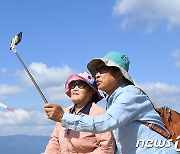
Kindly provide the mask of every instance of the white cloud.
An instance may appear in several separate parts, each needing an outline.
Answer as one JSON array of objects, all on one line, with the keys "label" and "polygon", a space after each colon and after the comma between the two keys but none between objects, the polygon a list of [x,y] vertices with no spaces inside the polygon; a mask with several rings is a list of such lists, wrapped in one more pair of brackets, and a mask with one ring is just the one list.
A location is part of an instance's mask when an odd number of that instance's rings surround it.
[{"label": "white cloud", "polygon": [[17,86],[12,86],[4,84],[0,84],[0,90],[1,88],[0,93],[0,100],[3,100],[7,98],[8,96],[13,95],[14,95],[23,91],[24,91],[24,89]]},{"label": "white cloud", "polygon": [[170,54],[175,58],[175,65],[179,70],[180,68],[180,50],[176,50]]},{"label": "white cloud", "polygon": [[180,27],[180,1],[178,0],[149,0],[151,1],[145,0],[117,0],[115,5],[113,8],[113,14],[116,16],[120,16],[124,18],[120,24],[121,28],[126,29],[132,26],[136,27],[137,28],[143,28],[148,32],[150,32],[154,30],[159,25],[163,22],[165,23],[166,21],[167,25],[166,27],[168,31],[175,27]]},{"label": "white cloud", "polygon": [[[39,62],[40,63],[32,62],[28,68],[35,80],[38,84],[44,87],[47,87],[59,85],[65,84],[64,83],[67,77],[73,73],[73,70],[69,67],[65,65],[66,66],[60,67],[47,67],[46,64]],[[17,74],[19,75],[21,79],[25,81],[27,84],[31,84],[32,86],[32,80],[31,82],[30,78],[25,71],[19,71]]]},{"label": "white cloud", "polygon": [[[60,67],[52,67],[48,68],[44,63],[37,63],[33,62],[29,67],[29,70],[37,83],[43,90],[44,91],[46,96],[48,96],[48,100],[51,101],[67,101],[68,99],[68,98],[65,93],[64,84],[66,80],[70,75],[74,73],[74,71],[69,67],[65,65],[66,66]],[[34,86],[30,78],[25,71],[18,71],[17,73],[20,77],[25,83],[25,85],[29,85]]]},{"label": "white cloud", "polygon": [[0,117],[1,131],[1,135],[13,135],[17,134],[34,135],[43,135],[50,136],[51,132],[52,133],[55,123],[56,122],[53,122],[46,117],[45,112],[29,111],[22,110],[18,109],[20,110],[15,110],[15,112],[0,112]]},{"label": "white cloud", "polygon": [[68,101],[69,97],[65,94],[64,84],[63,86],[55,87],[46,88],[46,92],[49,99],[49,101],[53,102],[62,101]]},{"label": "white cloud", "polygon": [[162,106],[168,106],[180,112],[180,86],[173,85],[169,85],[164,83],[156,82],[158,83],[149,83],[139,84],[138,87],[141,87],[150,97],[152,101],[156,103],[159,107]]}]

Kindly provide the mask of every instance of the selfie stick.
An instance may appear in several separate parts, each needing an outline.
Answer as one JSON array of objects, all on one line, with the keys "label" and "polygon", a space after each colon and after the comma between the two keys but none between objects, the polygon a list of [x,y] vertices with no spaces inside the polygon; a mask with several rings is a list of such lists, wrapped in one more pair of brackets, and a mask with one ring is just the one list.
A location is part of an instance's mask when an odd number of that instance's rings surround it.
[{"label": "selfie stick", "polygon": [[0,106],[10,111],[14,112],[15,111],[11,108],[1,103],[0,102]]},{"label": "selfie stick", "polygon": [[15,47],[16,47],[16,46],[21,40],[22,36],[22,32],[19,33],[19,34],[14,37],[13,38],[10,45],[10,50],[12,50],[16,55],[19,60],[28,74],[34,84],[36,88],[40,94],[45,103],[49,103],[48,102],[41,90],[38,85],[29,71],[20,57]]}]

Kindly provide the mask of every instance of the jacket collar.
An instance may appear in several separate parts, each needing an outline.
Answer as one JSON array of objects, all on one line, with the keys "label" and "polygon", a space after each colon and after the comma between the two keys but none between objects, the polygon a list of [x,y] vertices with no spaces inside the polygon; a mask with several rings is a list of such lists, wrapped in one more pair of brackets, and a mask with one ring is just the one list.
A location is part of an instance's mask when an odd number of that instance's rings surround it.
[{"label": "jacket collar", "polygon": [[[77,114],[83,114],[81,113],[88,114],[90,111],[90,109],[92,105],[92,102],[90,102],[86,104]],[[73,107],[69,109],[69,113],[70,113],[74,114],[75,112],[76,105],[73,106]]]}]

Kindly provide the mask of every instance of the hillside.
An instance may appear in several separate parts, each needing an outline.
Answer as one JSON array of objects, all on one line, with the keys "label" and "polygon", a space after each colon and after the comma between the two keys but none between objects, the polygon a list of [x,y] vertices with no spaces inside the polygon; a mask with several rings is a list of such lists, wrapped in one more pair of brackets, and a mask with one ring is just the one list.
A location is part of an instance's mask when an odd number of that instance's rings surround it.
[{"label": "hillside", "polygon": [[12,136],[0,136],[0,154],[42,154],[40,153],[44,152],[46,146],[48,142],[50,137],[48,136],[35,136],[19,135],[16,135]]}]

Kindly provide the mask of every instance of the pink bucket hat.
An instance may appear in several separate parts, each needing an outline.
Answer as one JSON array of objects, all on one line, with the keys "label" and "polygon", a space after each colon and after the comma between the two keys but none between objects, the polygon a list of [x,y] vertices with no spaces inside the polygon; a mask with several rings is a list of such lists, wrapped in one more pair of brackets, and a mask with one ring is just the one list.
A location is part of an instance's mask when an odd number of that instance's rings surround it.
[{"label": "pink bucket hat", "polygon": [[69,77],[66,81],[65,86],[65,91],[68,96],[71,97],[71,92],[69,87],[69,83],[72,83],[70,82],[80,80],[85,82],[92,88],[96,91],[97,95],[97,99],[94,101],[96,102],[100,101],[103,97],[102,97],[98,91],[98,90],[94,76],[93,78],[92,75],[86,72],[83,73],[75,74],[74,74]]}]

